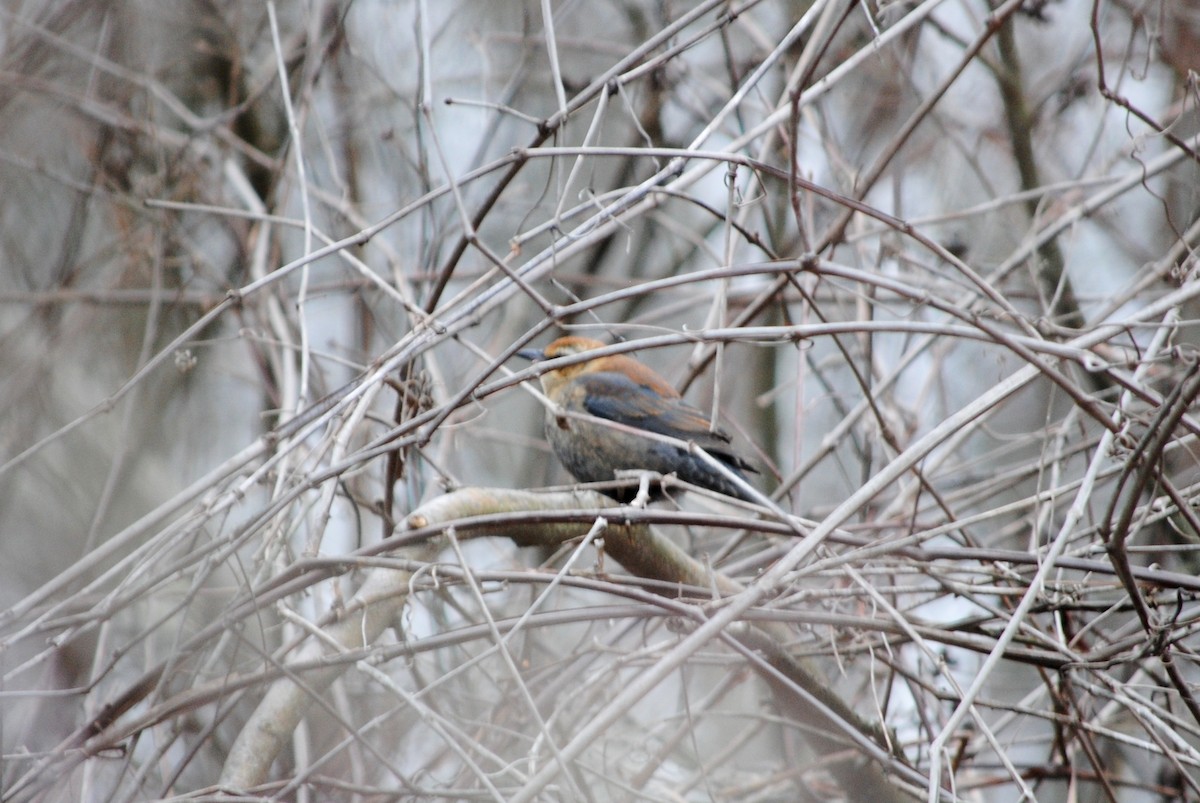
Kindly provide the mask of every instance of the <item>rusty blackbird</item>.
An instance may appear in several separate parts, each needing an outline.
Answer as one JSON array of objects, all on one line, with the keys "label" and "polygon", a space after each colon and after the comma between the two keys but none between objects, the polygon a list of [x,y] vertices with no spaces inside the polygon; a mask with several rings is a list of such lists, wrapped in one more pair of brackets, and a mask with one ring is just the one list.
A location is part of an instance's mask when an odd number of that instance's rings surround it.
[{"label": "rusty blackbird", "polygon": [[[757,472],[755,468],[731,450],[729,434],[710,427],[708,419],[697,409],[685,401],[669,383],[643,363],[624,355],[608,355],[547,371],[539,377],[546,396],[568,414],[563,417],[548,410],[545,431],[556,455],[568,471],[580,482],[611,481],[618,470],[646,470],[675,475],[688,483],[748,501],[755,500],[702,458],[679,445],[645,435],[651,433],[697,445],[743,480],[745,471]],[[564,337],[551,342],[544,350],[524,349],[517,355],[533,361],[547,360],[604,348],[605,343],[581,337]],[[627,501],[633,493],[612,492],[608,495]]]}]

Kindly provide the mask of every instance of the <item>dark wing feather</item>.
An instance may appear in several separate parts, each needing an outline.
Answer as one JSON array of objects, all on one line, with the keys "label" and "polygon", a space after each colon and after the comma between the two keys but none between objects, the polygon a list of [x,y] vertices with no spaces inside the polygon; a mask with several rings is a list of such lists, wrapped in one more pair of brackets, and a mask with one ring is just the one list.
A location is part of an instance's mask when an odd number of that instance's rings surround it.
[{"label": "dark wing feather", "polygon": [[711,454],[736,467],[752,471],[757,470],[731,451],[729,447],[730,437],[722,430],[710,431],[708,419],[697,409],[679,397],[665,397],[619,373],[612,371],[580,375],[576,380],[583,390],[578,396],[589,414],[625,425],[685,441],[691,441]]}]

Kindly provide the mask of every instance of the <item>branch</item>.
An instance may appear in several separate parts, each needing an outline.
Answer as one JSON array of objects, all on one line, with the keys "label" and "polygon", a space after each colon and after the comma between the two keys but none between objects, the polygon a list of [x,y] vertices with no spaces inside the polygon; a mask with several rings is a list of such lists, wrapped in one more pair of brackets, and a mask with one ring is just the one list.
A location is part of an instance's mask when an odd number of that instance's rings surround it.
[{"label": "branch", "polygon": [[[427,528],[473,516],[528,510],[532,518],[494,526],[486,535],[506,536],[519,546],[554,546],[581,535],[580,523],[535,521],[536,512],[595,509],[599,520],[611,509],[602,531],[605,553],[634,575],[673,584],[712,589],[722,597],[739,592],[741,585],[709,569],[645,525],[621,521],[620,507],[610,498],[593,491],[537,492],[469,487],[434,499],[407,516],[404,525],[408,531]],[[810,728],[809,743],[820,755],[832,757],[836,751],[842,759],[831,764],[830,771],[854,800],[898,801],[911,799],[895,785],[896,773],[917,784],[922,779],[888,746],[894,744],[880,729],[862,719],[834,693],[814,668],[792,658],[783,647],[793,635],[785,625],[769,622],[748,624],[749,634],[728,632],[725,637],[750,658],[752,667],[766,678],[783,710]],[[224,789],[247,789],[263,782],[276,756],[281,752],[313,700],[313,695],[325,689],[351,664],[338,663],[306,675],[303,687],[287,676],[275,682],[233,744],[219,782]],[[348,615],[323,630],[322,638],[311,640],[297,660],[308,661],[343,650],[360,649],[379,638],[408,600],[410,572],[375,567],[348,606]],[[845,761],[846,747],[856,745],[877,759],[871,762]],[[705,618],[701,609],[696,607],[696,619]]]}]

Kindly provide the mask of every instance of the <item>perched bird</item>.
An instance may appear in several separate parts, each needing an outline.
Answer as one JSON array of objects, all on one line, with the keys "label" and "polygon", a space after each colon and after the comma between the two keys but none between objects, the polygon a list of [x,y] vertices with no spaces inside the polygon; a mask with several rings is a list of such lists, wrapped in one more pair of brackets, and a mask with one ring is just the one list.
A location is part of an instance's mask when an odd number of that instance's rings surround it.
[{"label": "perched bird", "polygon": [[[580,482],[611,481],[618,470],[647,470],[665,474],[673,473],[686,482],[748,501],[755,501],[717,469],[683,447],[654,438],[649,432],[697,445],[744,480],[744,472],[757,470],[730,449],[730,436],[718,429],[711,429],[707,417],[685,401],[667,381],[633,357],[612,354],[548,371],[539,377],[546,396],[569,414],[562,416],[547,412],[546,434],[561,463]],[[547,360],[604,348],[604,343],[586,338],[565,336],[550,343],[544,350],[524,349],[517,355],[533,361]],[[584,414],[615,423],[610,425],[570,413]],[[619,499],[628,499],[631,494],[612,494]]]}]

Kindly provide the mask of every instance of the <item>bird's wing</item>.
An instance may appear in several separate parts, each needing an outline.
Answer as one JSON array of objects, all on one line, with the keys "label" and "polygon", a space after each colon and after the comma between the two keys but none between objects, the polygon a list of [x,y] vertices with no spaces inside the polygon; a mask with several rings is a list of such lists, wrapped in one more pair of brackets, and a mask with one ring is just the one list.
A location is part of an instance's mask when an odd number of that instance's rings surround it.
[{"label": "bird's wing", "polygon": [[756,470],[729,449],[730,437],[723,430],[710,430],[708,419],[697,409],[679,397],[665,397],[619,373],[613,372],[599,372],[576,377],[578,388],[574,394],[588,414],[632,427],[694,443],[714,455],[736,466],[752,470]]}]

